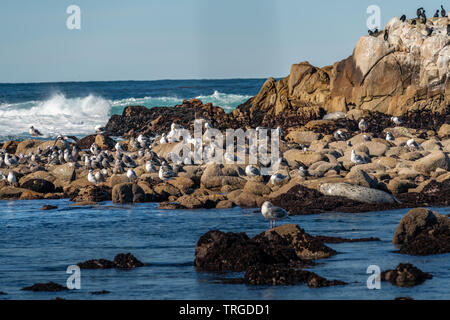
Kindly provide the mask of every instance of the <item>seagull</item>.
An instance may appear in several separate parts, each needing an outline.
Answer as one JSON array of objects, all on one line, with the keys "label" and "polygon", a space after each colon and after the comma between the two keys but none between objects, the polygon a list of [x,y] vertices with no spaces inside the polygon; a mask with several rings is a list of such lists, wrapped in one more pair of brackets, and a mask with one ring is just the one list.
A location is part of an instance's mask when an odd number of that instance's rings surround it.
[{"label": "seagull", "polygon": [[282,183],[287,177],[288,176],[285,176],[280,173],[275,173],[271,176],[270,180],[272,184],[273,185],[277,185]]},{"label": "seagull", "polygon": [[95,126],[95,131],[96,133],[101,134],[105,132],[106,130],[106,128],[100,125],[96,125],[98,126]]},{"label": "seagull", "polygon": [[42,133],[38,130],[33,127],[35,126],[30,126],[29,131],[30,135],[35,136],[42,136]]},{"label": "seagull", "polygon": [[358,125],[358,126],[360,130],[360,131],[365,132],[367,130],[368,126],[365,120],[363,119],[361,119]]},{"label": "seagull", "polygon": [[351,154],[351,161],[356,164],[365,164],[366,162],[363,158],[363,157],[355,153],[354,149],[352,149]]},{"label": "seagull", "polygon": [[276,226],[276,222],[277,220],[281,220],[287,217],[288,215],[287,211],[282,208],[273,206],[272,202],[267,201],[265,202],[264,202],[261,208],[261,212],[264,217],[265,218],[269,220],[270,220],[270,228]]},{"label": "seagull", "polygon": [[99,171],[95,173],[95,179],[99,182],[104,182],[105,180],[103,173],[100,171]]},{"label": "seagull", "polygon": [[386,140],[388,141],[392,141],[395,140],[394,136],[389,132],[387,132],[386,136]]},{"label": "seagull", "polygon": [[115,147],[116,151],[120,152],[124,152],[125,151],[122,146],[118,141],[115,145]]},{"label": "seagull", "polygon": [[406,142],[407,147],[411,149],[417,149],[419,148],[419,144],[418,146],[417,142],[412,138],[410,139]]},{"label": "seagull", "polygon": [[339,141],[340,140],[346,140],[347,138],[347,133],[342,130],[338,129],[340,130],[337,130],[334,134],[334,138]]},{"label": "seagull", "polygon": [[94,174],[93,173],[92,169],[90,169],[88,175],[88,181],[93,184],[97,185],[97,180]]},{"label": "seagull", "polygon": [[132,169],[128,169],[126,175],[128,179],[132,181],[133,180],[137,179],[137,176],[134,170]]},{"label": "seagull", "polygon": [[10,167],[13,166],[17,165],[17,163],[16,159],[12,158],[12,157],[10,158],[8,153],[5,153],[4,161],[6,165]]},{"label": "seagull", "polygon": [[302,177],[304,177],[308,176],[308,172],[306,168],[304,166],[300,166],[298,170],[298,175]]},{"label": "seagull", "polygon": [[396,125],[400,125],[404,122],[403,121],[401,118],[397,117],[391,117],[391,121]]},{"label": "seagull", "polygon": [[151,173],[156,172],[156,169],[151,161],[149,161],[151,160],[147,161],[145,166],[146,172]]},{"label": "seagull", "polygon": [[159,170],[159,178],[166,184],[169,179],[175,176],[175,173],[172,171],[166,166],[161,166]]},{"label": "seagull", "polygon": [[163,133],[159,141],[160,144],[164,144],[168,143],[167,138],[166,140],[166,135],[167,134]]},{"label": "seagull", "polygon": [[261,174],[259,169],[252,165],[247,165],[245,169],[245,172],[248,177],[251,177],[260,176],[260,174]]},{"label": "seagull", "polygon": [[7,180],[10,184],[12,184],[16,183],[17,179],[15,173],[12,171],[10,171],[8,175]]}]

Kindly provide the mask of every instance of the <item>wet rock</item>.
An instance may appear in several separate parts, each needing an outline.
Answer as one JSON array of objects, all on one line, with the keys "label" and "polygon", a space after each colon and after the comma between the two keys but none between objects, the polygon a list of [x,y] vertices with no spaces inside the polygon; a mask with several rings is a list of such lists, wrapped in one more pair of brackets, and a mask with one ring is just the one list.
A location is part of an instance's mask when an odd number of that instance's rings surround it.
[{"label": "wet rock", "polygon": [[53,210],[58,208],[57,206],[49,205],[45,205],[40,209],[43,210]]},{"label": "wet rock", "polygon": [[52,282],[47,282],[49,283],[37,283],[31,286],[22,288],[21,290],[27,291],[40,292],[54,292],[68,290],[68,288],[56,283]]},{"label": "wet rock", "polygon": [[89,292],[93,295],[101,295],[110,293],[110,291],[106,290],[100,290],[102,291],[97,291]]},{"label": "wet rock", "polygon": [[115,256],[113,261],[105,259],[94,259],[83,262],[76,264],[82,269],[109,269],[113,268],[122,269],[131,269],[144,266],[145,265],[130,253],[120,253]]},{"label": "wet rock", "polygon": [[146,194],[141,187],[134,183],[120,183],[122,184],[115,185],[112,190],[112,199],[113,203],[131,203],[144,202],[146,198]]},{"label": "wet rock", "polygon": [[246,272],[244,278],[244,283],[251,285],[295,285],[301,283],[307,283],[310,288],[315,288],[339,285],[344,285],[347,283],[336,280],[331,281],[319,276],[313,272],[298,269],[280,264],[269,265],[260,263],[249,267]]},{"label": "wet rock", "polygon": [[131,269],[144,266],[145,265],[130,253],[126,253],[126,254],[121,253],[121,254],[116,255],[113,262],[116,268],[121,269]]},{"label": "wet rock", "polygon": [[49,181],[42,179],[27,179],[21,186],[21,188],[27,189],[40,193],[52,193],[55,191],[55,187],[53,183]]},{"label": "wet rock", "polygon": [[271,264],[278,263],[282,263],[287,264],[291,262],[301,262],[293,248],[289,247],[287,242],[278,236],[276,240],[271,243],[267,247],[263,246],[269,242],[267,238],[256,241],[249,239],[245,233],[233,233],[231,232],[225,233],[218,230],[211,230],[201,236],[196,246],[194,264],[198,270],[207,271],[231,271],[240,272],[245,270],[250,266],[259,263]]},{"label": "wet rock", "polygon": [[90,260],[76,264],[82,269],[108,269],[113,268],[115,267],[114,262],[109,260],[103,259],[94,259]]},{"label": "wet rock", "polygon": [[259,235],[254,238],[255,241],[260,241],[263,239],[267,239],[271,241],[280,237],[288,243],[295,251],[298,257],[304,260],[322,259],[327,258],[336,254],[336,251],[326,246],[322,240],[310,235],[307,233],[297,225],[293,224],[285,224],[269,230]]},{"label": "wet rock", "polygon": [[94,202],[94,203],[106,201],[110,201],[112,199],[111,192],[112,194],[111,188],[105,185],[96,186],[91,184],[90,186],[84,187],[78,190],[77,190],[76,194],[72,196],[71,201],[78,202]]},{"label": "wet rock", "polygon": [[401,220],[394,234],[393,243],[399,246],[400,248],[399,252],[402,253],[414,255],[423,255],[436,254],[450,252],[450,220],[448,217],[424,208],[416,208],[409,211]]},{"label": "wet rock", "polygon": [[381,280],[390,282],[394,285],[402,287],[410,287],[421,284],[426,280],[432,278],[431,274],[423,272],[419,269],[411,264],[408,263],[404,264],[400,263],[394,270],[387,270],[381,273]]}]

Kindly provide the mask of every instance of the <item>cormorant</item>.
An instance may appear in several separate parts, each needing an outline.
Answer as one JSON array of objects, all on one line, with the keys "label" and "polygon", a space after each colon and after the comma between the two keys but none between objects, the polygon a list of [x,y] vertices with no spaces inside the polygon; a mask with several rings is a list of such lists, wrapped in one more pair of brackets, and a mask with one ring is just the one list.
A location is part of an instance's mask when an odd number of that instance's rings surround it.
[{"label": "cormorant", "polygon": [[450,24],[447,24],[447,35],[450,36]]},{"label": "cormorant", "polygon": [[402,15],[400,18],[400,21],[405,22],[406,20],[406,15]]},{"label": "cormorant", "polygon": [[447,13],[446,15],[446,11],[443,6],[442,4],[441,7],[441,15],[442,17],[446,17]]},{"label": "cormorant", "polygon": [[427,36],[431,36],[432,32],[433,34],[434,29],[431,27],[432,28],[428,27],[426,28],[427,34]]},{"label": "cormorant", "polygon": [[417,18],[420,18],[422,14],[423,7],[419,7],[421,8],[418,8],[416,12],[417,14]]},{"label": "cormorant", "polygon": [[424,15],[422,15],[421,19],[421,23],[424,24],[426,24],[427,20],[426,16]]},{"label": "cormorant", "polygon": [[434,18],[438,18],[439,16],[439,10],[436,10],[436,13],[434,14]]},{"label": "cormorant", "polygon": [[411,25],[416,25],[417,23],[417,21],[415,19],[411,21]]},{"label": "cormorant", "polygon": [[373,35],[373,31],[369,30],[368,29],[368,33],[371,37]]},{"label": "cormorant", "polygon": [[388,41],[389,33],[387,29],[386,29],[384,33],[384,40],[387,41]]}]

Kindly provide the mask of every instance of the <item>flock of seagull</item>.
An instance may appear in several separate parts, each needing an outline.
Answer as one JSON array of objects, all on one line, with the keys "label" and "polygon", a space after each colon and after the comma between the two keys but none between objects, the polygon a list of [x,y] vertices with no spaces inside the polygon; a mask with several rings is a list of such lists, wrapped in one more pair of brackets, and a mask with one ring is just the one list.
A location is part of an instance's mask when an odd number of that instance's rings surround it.
[{"label": "flock of seagull", "polygon": [[[115,144],[113,151],[103,150],[94,142],[88,150],[80,151],[76,145],[71,145],[67,136],[59,135],[53,145],[49,145],[44,149],[37,147],[36,152],[31,152],[27,154],[12,155],[0,149],[0,180],[6,179],[11,185],[17,183],[17,177],[12,169],[22,164],[27,164],[32,172],[42,170],[44,165],[58,165],[69,163],[76,167],[84,166],[88,171],[87,179],[92,184],[97,185],[105,181],[111,171],[114,175],[126,173],[127,181],[134,181],[139,178],[134,169],[145,162],[145,172],[150,173],[158,173],[159,178],[166,184],[169,180],[177,176],[178,172],[183,169],[183,165],[191,164],[195,151],[191,151],[187,157],[180,162],[174,162],[174,154],[169,152],[166,157],[161,157],[151,149],[159,144],[173,143],[180,141],[180,130],[184,129],[181,125],[173,123],[168,133],[155,138],[149,138],[140,134],[137,138],[131,138],[128,143],[128,151],[120,141]],[[270,220],[270,226],[287,216],[286,211],[281,208],[275,207],[269,202],[265,202],[261,209],[264,217]],[[259,156],[260,167],[250,164],[245,167],[245,175],[250,178],[261,176],[261,168],[270,164],[271,158]],[[280,185],[289,177],[277,171],[271,175],[269,180],[272,185]],[[203,148],[206,159],[210,159],[218,145],[213,145],[217,142],[209,140],[210,144]],[[347,146],[352,147],[351,143],[346,132],[338,129],[334,134],[335,140],[347,141]],[[350,159],[354,164],[366,164],[366,160],[352,149]],[[357,125],[362,133],[367,131],[369,124],[362,118]],[[308,176],[308,169],[301,164],[298,169],[298,175],[304,177]],[[277,161],[275,168],[289,166],[284,158],[280,157]],[[195,146],[202,143],[202,139],[189,138],[187,142]],[[407,147],[417,149],[419,145],[411,138],[407,143]],[[207,122],[203,125],[206,131],[202,138],[208,137],[207,131],[213,129],[212,125]],[[31,126],[29,131],[32,136],[42,136],[38,130]],[[236,155],[225,152],[225,159],[232,161],[237,159]],[[392,117],[391,121],[396,125],[404,123],[399,117]],[[267,156],[267,150],[260,145],[256,150]],[[395,139],[389,131],[386,135],[386,140],[391,141]],[[103,127],[95,127],[96,133],[105,132]],[[372,140],[369,135],[363,134],[363,140],[368,141]],[[10,170],[6,176],[1,169],[6,167]],[[306,146],[301,146],[305,152],[309,150]],[[270,138],[266,136],[265,147]],[[278,132],[281,138],[281,129],[277,128]],[[258,127],[257,132],[262,129]]]}]

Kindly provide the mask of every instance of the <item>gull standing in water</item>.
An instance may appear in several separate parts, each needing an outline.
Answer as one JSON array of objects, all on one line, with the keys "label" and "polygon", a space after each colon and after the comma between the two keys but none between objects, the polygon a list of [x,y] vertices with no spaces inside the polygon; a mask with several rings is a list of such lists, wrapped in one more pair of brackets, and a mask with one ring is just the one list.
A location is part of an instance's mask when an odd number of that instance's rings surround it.
[{"label": "gull standing in water", "polygon": [[30,135],[35,136],[35,137],[38,136],[42,136],[42,133],[38,130],[33,127],[35,126],[30,126],[29,131]]},{"label": "gull standing in water", "polygon": [[273,206],[272,202],[267,201],[265,202],[264,202],[261,208],[261,212],[264,217],[270,221],[270,228],[276,226],[276,222],[277,220],[281,220],[287,217],[288,213],[282,208]]}]

